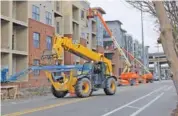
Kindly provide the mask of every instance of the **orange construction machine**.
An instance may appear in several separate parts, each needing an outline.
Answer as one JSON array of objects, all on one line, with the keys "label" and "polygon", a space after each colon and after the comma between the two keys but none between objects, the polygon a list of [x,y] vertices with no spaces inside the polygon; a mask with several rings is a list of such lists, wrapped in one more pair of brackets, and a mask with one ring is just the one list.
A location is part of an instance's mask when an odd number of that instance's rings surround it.
[{"label": "orange construction machine", "polygon": [[89,9],[88,12],[88,18],[94,18],[94,16],[100,17],[99,18],[101,22],[104,26],[105,30],[107,31],[111,38],[114,44],[118,50],[120,54],[120,55],[124,57],[125,64],[126,64],[124,69],[122,73],[118,78],[119,82],[119,84],[122,84],[122,82],[124,83],[128,83],[132,85],[133,85],[137,82],[138,78],[138,74],[134,72],[130,72],[131,63],[129,61],[124,52],[120,46],[117,42],[116,38],[113,35],[106,23],[100,13],[95,9]]},{"label": "orange construction machine", "polygon": [[[94,18],[94,16],[97,16],[99,18],[105,29],[107,31],[111,38],[114,44],[119,52],[121,56],[123,56],[125,63],[125,67],[122,73],[118,78],[119,83],[120,85],[124,85],[128,84],[133,85],[138,84],[138,80],[140,77],[136,72],[131,72],[130,68],[131,68],[132,65],[131,64],[125,54],[124,51],[126,51],[125,49],[121,48],[119,44],[118,44],[116,39],[113,35],[106,23],[101,15],[98,11],[99,10],[93,9],[90,8],[88,11],[88,13],[87,17],[90,18]],[[130,56],[142,66],[144,67],[144,69],[150,74],[146,74],[141,77],[146,80],[150,80],[148,81],[152,80],[152,75],[139,60],[135,58],[129,53]]]}]

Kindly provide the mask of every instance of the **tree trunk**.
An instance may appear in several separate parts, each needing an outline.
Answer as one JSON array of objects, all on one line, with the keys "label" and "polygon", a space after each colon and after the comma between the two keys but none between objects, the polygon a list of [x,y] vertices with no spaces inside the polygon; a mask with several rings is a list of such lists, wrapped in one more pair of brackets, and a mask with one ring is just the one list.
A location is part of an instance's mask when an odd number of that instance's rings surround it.
[{"label": "tree trunk", "polygon": [[159,20],[160,25],[161,33],[160,37],[161,41],[165,54],[167,57],[168,63],[170,67],[173,74],[173,79],[177,94],[178,96],[178,55],[177,57],[176,52],[174,46],[175,46],[174,44],[174,40],[173,35],[172,28],[171,26],[167,15],[163,4],[162,1],[153,1],[154,6],[156,11],[156,14]]}]

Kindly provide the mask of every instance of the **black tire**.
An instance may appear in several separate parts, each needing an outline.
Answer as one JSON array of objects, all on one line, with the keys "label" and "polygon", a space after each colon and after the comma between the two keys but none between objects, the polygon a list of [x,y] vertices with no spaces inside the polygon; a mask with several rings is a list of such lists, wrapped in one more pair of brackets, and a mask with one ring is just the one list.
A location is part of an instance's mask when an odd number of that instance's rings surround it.
[{"label": "black tire", "polygon": [[57,98],[61,98],[65,97],[68,92],[66,91],[57,91],[52,85],[51,87],[51,91],[53,95]]},{"label": "black tire", "polygon": [[[117,88],[116,81],[114,78],[111,77],[106,79],[104,91],[106,95],[114,95],[116,91]],[[113,86],[113,87],[112,88],[112,86]]]},{"label": "black tire", "polygon": [[150,80],[146,79],[146,83],[149,83],[149,81]]},{"label": "black tire", "polygon": [[150,83],[153,83],[153,80],[151,78]]},{"label": "black tire", "polygon": [[87,78],[82,78],[78,80],[75,87],[75,92],[77,96],[82,98],[87,97],[89,97],[92,93],[92,88],[91,81]]},{"label": "black tire", "polygon": [[131,79],[130,82],[131,87],[132,86],[135,85],[135,79]]}]

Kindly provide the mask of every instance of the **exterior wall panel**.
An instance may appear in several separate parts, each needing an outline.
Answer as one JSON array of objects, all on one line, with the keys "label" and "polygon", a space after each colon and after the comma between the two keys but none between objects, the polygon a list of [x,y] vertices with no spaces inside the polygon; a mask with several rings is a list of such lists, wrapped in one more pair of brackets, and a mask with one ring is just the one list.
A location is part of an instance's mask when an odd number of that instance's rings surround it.
[{"label": "exterior wall panel", "polygon": [[[42,54],[44,49],[48,49],[46,47],[46,38],[47,36],[51,36],[51,38],[54,34],[54,27],[47,25],[44,24],[40,22],[36,21],[32,19],[29,19],[29,66],[33,65],[33,60],[36,59],[40,60]],[[49,83],[46,81],[47,79],[45,75],[44,71],[40,71],[40,72],[39,76],[34,76],[33,74],[35,73],[30,74],[29,77],[29,83],[27,83],[32,85],[30,86],[40,86],[42,84],[46,84],[46,82]],[[40,34],[40,44],[39,48],[34,48],[33,37],[33,33],[36,32]],[[42,63],[42,61],[39,62]]]}]

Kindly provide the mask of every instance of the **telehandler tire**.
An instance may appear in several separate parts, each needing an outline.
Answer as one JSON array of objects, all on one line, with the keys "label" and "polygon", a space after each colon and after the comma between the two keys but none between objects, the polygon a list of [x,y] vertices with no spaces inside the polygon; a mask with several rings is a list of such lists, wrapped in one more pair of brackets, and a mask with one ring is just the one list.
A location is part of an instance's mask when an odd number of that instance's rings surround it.
[{"label": "telehandler tire", "polygon": [[113,77],[108,78],[106,79],[104,91],[106,95],[114,95],[116,91],[117,88],[116,81]]},{"label": "telehandler tire", "polygon": [[80,78],[77,82],[75,88],[75,92],[77,96],[82,98],[87,97],[89,97],[90,96],[92,92],[92,88],[91,81],[87,78]]},{"label": "telehandler tire", "polygon": [[53,95],[57,98],[61,98],[65,97],[68,92],[66,91],[57,91],[52,85],[51,87],[51,91]]}]

